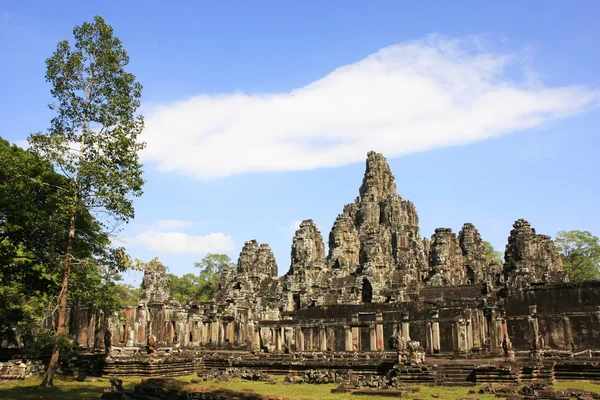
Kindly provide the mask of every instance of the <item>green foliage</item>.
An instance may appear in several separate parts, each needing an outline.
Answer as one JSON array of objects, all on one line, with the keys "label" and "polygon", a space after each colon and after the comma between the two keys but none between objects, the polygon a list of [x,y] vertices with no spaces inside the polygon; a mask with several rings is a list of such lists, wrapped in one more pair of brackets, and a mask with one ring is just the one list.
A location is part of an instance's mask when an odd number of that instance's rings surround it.
[{"label": "green foliage", "polygon": [[121,306],[136,306],[140,300],[141,290],[134,288],[130,285],[117,283],[123,279],[112,267],[97,262],[93,259],[88,259],[73,270],[69,294],[69,304],[89,307],[109,313],[120,310]]},{"label": "green foliage", "polygon": [[[54,304],[60,289],[60,280],[64,249],[67,245],[67,233],[70,221],[61,211],[65,190],[69,187],[68,178],[55,172],[49,163],[32,153],[15,146],[0,138],[0,338],[14,339],[13,326],[23,332],[30,330],[39,324],[43,312]],[[102,232],[100,225],[80,203],[78,210],[78,217],[75,221],[76,228],[75,243],[72,253],[77,260],[85,260],[95,255],[104,255],[101,248],[109,243],[108,236]]]},{"label": "green foliage", "polygon": [[179,277],[173,274],[168,274],[167,277],[171,295],[172,298],[182,304],[195,301],[202,301],[201,290],[201,281],[198,276],[189,273]]},{"label": "green foliage", "polygon": [[485,247],[486,255],[486,259],[489,265],[490,264],[499,264],[499,265],[503,264],[503,253],[494,249],[490,242],[486,241],[482,241]]},{"label": "green foliage", "polygon": [[48,134],[33,134],[29,140],[33,149],[59,167],[65,175],[73,178],[70,199],[81,199],[89,209],[100,209],[117,220],[125,222],[134,216],[133,202],[129,195],[138,196],[142,194],[142,166],[139,162],[138,153],[145,145],[137,140],[143,129],[143,118],[135,113],[140,104],[141,88],[134,75],[125,71],[129,59],[119,39],[113,36],[113,30],[101,17],[96,16],[93,23],[86,22],[74,28],[75,43],[72,48],[67,40],[60,42],[54,54],[46,61],[47,67],[46,80],[52,84],[51,93],[57,102],[49,107],[58,113],[52,120]]},{"label": "green foliage", "polygon": [[60,349],[61,361],[67,360],[74,350],[74,343],[65,332],[58,335],[53,332],[46,330],[42,330],[35,335],[35,338],[30,335],[24,341],[24,352],[30,357],[35,359],[37,358],[46,357],[52,353],[54,349],[58,347]]},{"label": "green foliage", "polygon": [[141,296],[141,288],[132,286],[133,285],[119,283],[121,284],[115,283],[112,287],[112,294],[117,300],[118,304],[125,306],[137,306],[140,300]]},{"label": "green foliage", "polygon": [[199,262],[194,263],[194,266],[201,269],[198,279],[200,285],[198,301],[209,301],[213,299],[218,289],[221,274],[227,271],[232,271],[235,269],[235,265],[227,255],[221,254],[213,254],[209,253]]},{"label": "green foliage", "polygon": [[555,240],[558,250],[562,257],[564,268],[569,275],[571,280],[576,282],[583,281],[595,280],[600,278],[600,239],[587,231],[570,230],[572,231],[562,231],[558,232]]}]

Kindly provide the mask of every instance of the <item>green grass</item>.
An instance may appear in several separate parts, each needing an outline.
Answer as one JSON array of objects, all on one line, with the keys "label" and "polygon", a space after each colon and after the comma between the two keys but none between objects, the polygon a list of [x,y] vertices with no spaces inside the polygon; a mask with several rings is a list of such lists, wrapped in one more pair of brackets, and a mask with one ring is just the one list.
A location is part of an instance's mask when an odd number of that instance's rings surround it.
[{"label": "green grass", "polygon": [[[205,391],[227,390],[234,392],[246,392],[250,391],[275,398],[290,399],[340,400],[350,398],[380,400],[389,400],[389,397],[377,396],[354,396],[347,394],[335,394],[330,391],[338,385],[333,384],[317,385],[301,384],[287,385],[282,383],[282,377],[275,377],[276,383],[253,382],[237,380],[229,382],[204,382],[189,385],[190,389]],[[79,382],[73,379],[57,377],[54,388],[39,388],[40,378],[34,378],[22,381],[5,381],[0,384],[0,399],[46,400],[71,399],[85,400],[90,399],[99,399],[104,389],[109,387],[109,378],[99,378],[94,382]],[[419,392],[409,394],[406,398],[411,399],[419,398],[424,399],[433,399],[432,395],[439,395],[440,399],[478,398],[482,400],[489,400],[496,399],[493,395],[469,394],[470,387],[439,387],[420,386]],[[552,386],[559,391],[569,388],[575,388],[588,391],[600,392],[600,384],[581,382],[561,382]],[[129,389],[141,381],[141,378],[124,378],[124,388]],[[195,375],[176,378],[183,382],[189,382]]]}]

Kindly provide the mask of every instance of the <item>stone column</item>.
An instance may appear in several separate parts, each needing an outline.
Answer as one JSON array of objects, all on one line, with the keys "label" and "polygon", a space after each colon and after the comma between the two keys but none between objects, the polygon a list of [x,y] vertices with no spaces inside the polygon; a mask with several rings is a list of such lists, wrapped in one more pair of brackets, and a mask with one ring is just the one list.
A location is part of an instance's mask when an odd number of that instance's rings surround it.
[{"label": "stone column", "polygon": [[273,336],[274,334],[275,347],[275,351],[277,352],[281,352],[282,346],[282,341],[280,328],[276,327],[277,328],[272,328]]},{"label": "stone column", "polygon": [[304,334],[301,326],[297,326],[296,329],[296,351],[299,352],[303,352],[304,350]]},{"label": "stone column", "polygon": [[219,336],[219,322],[217,321],[211,321],[210,326],[211,324],[211,341],[212,345],[216,346],[220,343],[218,342]]},{"label": "stone column", "polygon": [[468,319],[470,320],[467,320],[467,351],[472,351],[473,347],[473,323],[472,319]]},{"label": "stone column", "polygon": [[345,351],[349,352],[354,350],[353,349],[353,339],[352,330],[350,326],[346,326],[344,327],[345,337]]},{"label": "stone column", "polygon": [[384,335],[383,321],[383,317],[381,313],[378,313],[376,317],[376,337],[377,351],[381,351],[385,350]]},{"label": "stone column", "polygon": [[255,328],[253,333],[252,334],[253,338],[252,343],[252,349],[256,350],[260,350],[260,333],[259,329],[261,328]]},{"label": "stone column", "polygon": [[225,341],[225,323],[221,322],[219,323],[218,324],[218,333],[219,339],[218,344],[221,346]]},{"label": "stone column", "polygon": [[371,324],[369,327],[370,333],[370,351],[377,351],[377,341],[376,326],[375,324]]},{"label": "stone column", "polygon": [[571,328],[570,324],[570,320],[568,316],[564,316],[563,318],[564,334],[564,340],[565,342],[564,347],[569,350],[573,349],[572,348],[571,345],[572,341]]},{"label": "stone column", "polygon": [[308,335],[308,346],[309,346],[307,350],[309,351],[313,351],[315,349],[314,344],[314,329],[313,327],[309,327],[307,331]]},{"label": "stone column", "polygon": [[529,308],[529,312],[530,314],[528,318],[528,322],[530,334],[530,337],[532,341],[531,345],[533,349],[541,349],[541,338],[539,329],[539,325],[537,315],[537,305],[530,305]]},{"label": "stone column", "polygon": [[227,341],[232,344],[234,344],[234,322],[228,322],[227,324],[226,322],[225,337],[225,341]]},{"label": "stone column", "polygon": [[401,329],[401,334],[404,338],[406,342],[410,341],[410,328],[409,315],[407,314],[403,314],[402,316]]},{"label": "stone column", "polygon": [[454,323],[453,335],[454,343],[453,347],[455,352],[463,353],[467,351],[467,334],[466,321],[462,318],[458,318]]},{"label": "stone column", "polygon": [[432,312],[431,317],[432,318],[431,325],[431,331],[432,339],[431,337],[432,351],[434,353],[440,353],[440,332],[439,317],[439,313],[437,310]]},{"label": "stone column", "polygon": [[499,353],[503,352],[502,345],[503,335],[502,337],[503,327],[503,318],[498,314],[496,310],[492,310],[492,314],[490,330],[490,348],[491,352]]},{"label": "stone column", "polygon": [[360,329],[362,328],[356,326],[351,328],[352,340],[352,351],[360,351]]},{"label": "stone column", "polygon": [[323,351],[327,351],[327,339],[326,328],[324,327],[320,327],[319,331],[320,333],[320,350]]}]

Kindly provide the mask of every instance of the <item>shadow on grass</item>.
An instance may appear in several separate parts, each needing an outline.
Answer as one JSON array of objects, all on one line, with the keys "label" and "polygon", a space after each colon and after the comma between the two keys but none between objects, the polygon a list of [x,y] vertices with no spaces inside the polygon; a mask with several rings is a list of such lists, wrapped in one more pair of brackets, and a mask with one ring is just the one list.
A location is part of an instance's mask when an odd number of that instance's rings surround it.
[{"label": "shadow on grass", "polygon": [[0,399],[21,400],[31,399],[40,400],[78,399],[76,400],[99,399],[104,389],[100,387],[77,387],[69,386],[67,387],[59,385],[52,387],[40,387],[39,383],[30,385],[18,386],[6,389],[0,386]]}]

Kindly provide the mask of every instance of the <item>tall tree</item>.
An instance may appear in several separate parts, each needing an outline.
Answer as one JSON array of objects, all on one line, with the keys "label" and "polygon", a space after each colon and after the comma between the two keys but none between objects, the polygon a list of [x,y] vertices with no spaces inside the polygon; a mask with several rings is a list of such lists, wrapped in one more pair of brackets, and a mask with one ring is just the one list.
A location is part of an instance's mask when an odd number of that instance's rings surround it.
[{"label": "tall tree", "polygon": [[564,230],[557,233],[555,241],[562,258],[564,267],[569,274],[572,281],[585,281],[598,279],[600,276],[600,239],[596,236],[592,235],[589,231],[579,231],[577,230],[565,231]]},{"label": "tall tree", "polygon": [[233,270],[235,266],[229,257],[223,254],[213,254],[209,253],[199,262],[194,263],[194,266],[201,269],[198,279],[199,286],[198,294],[195,300],[204,301],[209,301],[213,299],[218,289],[220,275],[227,270]]},{"label": "tall tree", "polygon": [[[80,203],[98,215],[105,229],[110,230],[134,217],[133,196],[141,196],[144,182],[138,153],[145,145],[137,140],[143,128],[143,118],[135,113],[140,104],[141,88],[134,75],[125,71],[129,59],[121,41],[113,35],[113,30],[101,17],[96,16],[93,22],[85,22],[73,30],[75,41],[72,47],[67,40],[60,42],[54,54],[46,60],[47,67],[46,80],[52,84],[51,93],[57,102],[49,106],[56,114],[47,133],[33,135],[28,139],[32,149],[55,165],[69,180],[69,187],[65,194],[63,211],[69,220],[67,243],[64,253],[64,266],[60,296],[57,335],[65,331],[66,311],[70,273],[76,234],[76,222]],[[58,366],[59,350],[57,346],[52,355],[42,385],[51,385]]]}]

